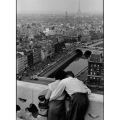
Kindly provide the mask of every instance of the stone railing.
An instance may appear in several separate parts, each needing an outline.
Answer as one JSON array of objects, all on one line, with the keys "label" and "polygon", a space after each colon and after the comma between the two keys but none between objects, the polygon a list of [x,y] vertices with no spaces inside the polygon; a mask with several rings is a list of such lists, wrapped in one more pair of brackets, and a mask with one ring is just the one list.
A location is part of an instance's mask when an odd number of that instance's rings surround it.
[{"label": "stone railing", "polygon": [[[48,78],[47,79],[43,77],[41,78],[36,82],[32,82],[32,84],[29,80],[29,82],[19,81],[17,81],[17,105],[19,105],[23,111],[24,111],[26,107],[27,107],[32,103],[36,105],[38,107],[39,102],[38,97],[38,96],[43,95],[45,95],[48,89],[48,88],[47,84],[43,84],[42,85],[43,81],[49,83],[50,83],[50,80],[54,81],[54,79]],[[90,104],[89,108],[85,117],[85,120],[103,120],[103,95],[91,93],[93,94],[89,95]],[[44,117],[42,118],[41,116],[41,120],[45,120],[48,119]]]}]

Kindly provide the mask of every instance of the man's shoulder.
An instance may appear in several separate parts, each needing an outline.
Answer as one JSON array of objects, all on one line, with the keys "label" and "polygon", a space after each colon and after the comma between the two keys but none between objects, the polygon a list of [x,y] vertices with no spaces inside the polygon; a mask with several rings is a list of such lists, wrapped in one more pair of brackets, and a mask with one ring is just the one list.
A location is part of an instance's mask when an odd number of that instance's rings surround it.
[{"label": "man's shoulder", "polygon": [[68,81],[72,78],[69,77],[67,78],[65,78],[59,82],[63,83],[70,82]]},{"label": "man's shoulder", "polygon": [[69,78],[65,78],[60,81],[63,82],[69,80]]}]

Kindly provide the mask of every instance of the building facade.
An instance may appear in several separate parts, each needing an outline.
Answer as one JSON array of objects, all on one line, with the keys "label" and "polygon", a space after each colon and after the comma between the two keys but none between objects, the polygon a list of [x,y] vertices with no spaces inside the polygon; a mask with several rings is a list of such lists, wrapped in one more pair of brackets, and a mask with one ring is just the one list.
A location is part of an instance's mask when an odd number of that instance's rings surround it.
[{"label": "building facade", "polygon": [[104,65],[103,54],[101,53],[94,53],[96,54],[92,54],[88,61],[88,71],[87,84],[89,87],[95,90],[102,90],[103,92],[104,84]]}]

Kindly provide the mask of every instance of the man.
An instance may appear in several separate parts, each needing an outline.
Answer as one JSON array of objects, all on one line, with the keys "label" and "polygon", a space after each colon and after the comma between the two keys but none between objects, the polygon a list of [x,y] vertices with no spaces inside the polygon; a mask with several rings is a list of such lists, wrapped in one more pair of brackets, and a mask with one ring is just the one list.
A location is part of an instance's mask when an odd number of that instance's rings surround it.
[{"label": "man", "polygon": [[50,96],[51,98],[51,94],[52,96],[55,89],[56,89],[61,79],[62,80],[64,77],[65,79],[65,73],[64,71],[60,71],[56,74],[55,78],[58,79],[54,82],[49,84],[48,87],[49,88],[47,93],[45,97],[48,102],[49,100],[48,118],[48,120],[66,120],[65,105],[65,92],[62,92],[60,96],[55,99],[49,101]]},{"label": "man", "polygon": [[89,104],[88,95],[89,94],[91,93],[90,88],[89,90],[85,84],[84,86],[84,83],[76,78],[74,78],[74,74],[70,71],[66,72],[66,77],[68,78],[66,78],[61,81],[60,82],[56,89],[54,91],[50,98],[50,100],[52,100],[56,99],[62,94],[64,90],[68,93],[71,98],[70,105],[70,110],[69,115],[67,119],[70,120],[84,120],[84,117],[85,115]]}]

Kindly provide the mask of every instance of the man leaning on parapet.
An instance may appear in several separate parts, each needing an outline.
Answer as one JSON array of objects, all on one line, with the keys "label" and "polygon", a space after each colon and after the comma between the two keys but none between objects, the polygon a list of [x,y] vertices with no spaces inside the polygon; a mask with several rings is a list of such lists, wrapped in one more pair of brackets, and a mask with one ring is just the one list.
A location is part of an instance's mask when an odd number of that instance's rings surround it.
[{"label": "man leaning on parapet", "polygon": [[49,88],[47,93],[45,97],[47,102],[48,100],[49,102],[48,117],[48,119],[46,120],[66,120],[66,116],[65,103],[66,93],[63,91],[57,98],[49,100],[51,96],[54,96],[54,91],[57,87],[59,84],[61,80],[65,78],[65,72],[61,70],[60,72],[59,70],[58,74],[57,72],[55,76],[56,80],[55,82],[49,84],[48,87]]},{"label": "man leaning on parapet", "polygon": [[88,94],[92,93],[91,92],[91,90],[81,81],[76,78],[74,78],[74,74],[70,71],[66,72],[66,78],[60,81],[58,86],[57,87],[53,92],[53,93],[50,98],[50,101],[55,100],[61,96],[65,90],[67,92],[71,99],[70,100],[70,109],[69,113],[67,117],[67,120],[84,120],[85,115],[89,105]]}]

